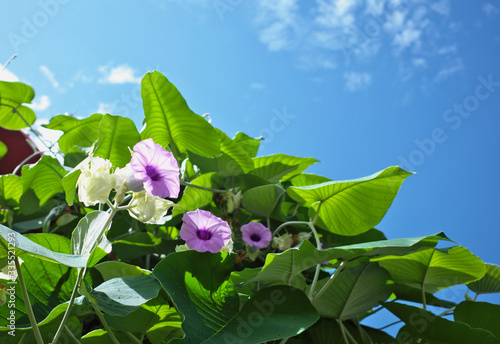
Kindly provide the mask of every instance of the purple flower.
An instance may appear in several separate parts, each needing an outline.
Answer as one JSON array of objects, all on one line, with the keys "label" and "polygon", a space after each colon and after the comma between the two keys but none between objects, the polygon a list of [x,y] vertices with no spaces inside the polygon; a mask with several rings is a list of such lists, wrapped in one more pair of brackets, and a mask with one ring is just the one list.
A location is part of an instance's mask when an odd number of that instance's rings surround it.
[{"label": "purple flower", "polygon": [[[154,143],[153,139],[149,138],[138,143],[133,148],[134,152],[130,164],[133,171],[133,176],[137,182],[142,182],[144,188],[149,194],[153,196],[177,198],[180,190],[179,171],[178,163],[172,153],[163,148],[158,144]],[[133,191],[139,191],[136,186],[129,185]],[[129,184],[136,184],[132,182],[128,181]]]},{"label": "purple flower", "polygon": [[258,248],[264,248],[268,246],[272,239],[272,235],[270,230],[262,224],[258,222],[251,222],[240,227],[243,234],[242,238],[244,242],[245,242],[250,246],[255,246]]},{"label": "purple flower", "polygon": [[218,253],[227,244],[228,244],[231,238],[231,230],[227,222],[213,215],[208,211],[198,209],[195,211],[191,211],[186,213],[183,218],[183,223],[181,227],[180,234],[181,238],[186,241],[188,248],[201,252],[205,252]]}]

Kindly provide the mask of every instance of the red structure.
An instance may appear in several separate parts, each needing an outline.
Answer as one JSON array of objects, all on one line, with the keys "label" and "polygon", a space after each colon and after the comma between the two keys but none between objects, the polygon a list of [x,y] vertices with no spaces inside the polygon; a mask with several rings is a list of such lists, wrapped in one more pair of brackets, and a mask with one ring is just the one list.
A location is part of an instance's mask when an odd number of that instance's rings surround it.
[{"label": "red structure", "polygon": [[[9,174],[13,172],[15,168],[29,156],[37,152],[39,153],[24,163],[29,164],[35,163],[41,158],[41,154],[27,135],[20,131],[11,131],[0,127],[0,139],[7,147],[8,151],[0,160],[0,174]],[[19,176],[21,172],[20,168],[17,173]]]}]

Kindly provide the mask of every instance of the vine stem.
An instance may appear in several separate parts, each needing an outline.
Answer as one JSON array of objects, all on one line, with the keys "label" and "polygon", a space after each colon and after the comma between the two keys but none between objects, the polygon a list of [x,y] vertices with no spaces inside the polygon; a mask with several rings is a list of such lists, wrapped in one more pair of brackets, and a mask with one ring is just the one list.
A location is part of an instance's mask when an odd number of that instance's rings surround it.
[{"label": "vine stem", "polygon": [[[311,301],[313,298],[313,296],[316,285],[319,278],[319,275],[321,267],[321,263],[320,263],[316,265],[316,268],[312,283],[308,294],[308,297]],[[316,219],[308,223],[308,225],[311,230],[312,231],[315,238],[316,244],[318,250],[321,250],[321,243],[317,232],[314,226],[314,225]]]},{"label": "vine stem", "polygon": [[340,272],[343,269],[345,261],[342,261],[337,269],[332,275],[330,278],[320,290],[313,298],[312,300],[313,302],[317,300],[326,290],[329,286],[335,279],[336,277]]},{"label": "vine stem", "polygon": [[[87,268],[78,268],[78,277],[75,283],[69,303],[68,307],[65,312],[64,316],[56,333],[53,340],[52,344],[56,344],[63,330],[67,320],[69,318],[76,294],[79,289]],[[119,210],[117,206],[112,204],[108,200],[108,205],[110,205],[110,214],[102,229],[100,233],[89,252],[93,251],[97,245],[105,231],[111,224],[112,220],[114,216],[117,212]]]},{"label": "vine stem", "polygon": [[120,343],[115,336],[113,332],[107,323],[102,312],[100,310],[98,305],[95,301],[94,297],[91,296],[87,291],[85,286],[82,286],[81,291],[81,292],[90,302],[93,308],[108,334],[114,344],[120,344]]},{"label": "vine stem", "polygon": [[29,297],[24,279],[21,271],[21,267],[18,260],[18,257],[15,257],[14,262],[15,260],[15,265],[17,270],[19,281],[21,288],[28,317],[33,330],[36,341],[39,344],[43,344],[43,340],[34,315],[30,302]]},{"label": "vine stem", "polygon": [[76,294],[83,279],[83,277],[85,273],[86,268],[78,268],[78,275],[77,280],[73,289],[72,294],[70,298],[68,306],[61,321],[61,322],[52,342],[52,344],[56,344],[65,326],[71,312],[72,307],[75,299],[76,298]]},{"label": "vine stem", "polygon": [[310,223],[307,221],[289,221],[283,223],[275,229],[275,230],[272,234],[272,236],[274,236],[283,228],[287,226],[296,224],[303,225],[307,225]]}]

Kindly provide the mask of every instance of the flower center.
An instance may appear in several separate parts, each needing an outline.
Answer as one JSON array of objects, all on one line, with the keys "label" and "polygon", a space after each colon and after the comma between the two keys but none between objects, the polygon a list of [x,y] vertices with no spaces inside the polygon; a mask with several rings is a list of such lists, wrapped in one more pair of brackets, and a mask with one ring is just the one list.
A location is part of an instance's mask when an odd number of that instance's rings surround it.
[{"label": "flower center", "polygon": [[261,238],[258,234],[252,234],[250,237],[252,241],[257,242],[258,242],[262,239]]},{"label": "flower center", "polygon": [[157,171],[156,167],[151,165],[147,165],[145,168],[147,174],[153,181],[157,181],[159,180],[161,176],[159,172]]},{"label": "flower center", "polygon": [[212,233],[209,231],[205,229],[198,229],[196,233],[199,239],[202,240],[210,240],[212,236]]}]

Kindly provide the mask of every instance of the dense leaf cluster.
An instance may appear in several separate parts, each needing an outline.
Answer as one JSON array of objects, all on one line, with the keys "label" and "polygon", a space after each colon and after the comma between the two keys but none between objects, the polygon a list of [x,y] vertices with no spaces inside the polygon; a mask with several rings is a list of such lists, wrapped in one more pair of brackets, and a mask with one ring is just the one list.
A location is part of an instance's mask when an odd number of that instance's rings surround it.
[{"label": "dense leaf cluster", "polygon": [[[304,172],[316,159],[280,154],[257,156],[260,141],[238,132],[232,139],[191,110],[175,86],[157,71],[144,75],[141,89],[144,111],[144,128],[139,132],[132,120],[119,116],[95,114],[83,119],[62,115],[54,116],[45,128],[62,131],[57,150],[51,146],[36,164],[23,166],[21,175],[0,175],[0,267],[3,273],[0,280],[0,335],[2,343],[110,343],[266,343],[500,343],[500,306],[475,300],[479,294],[500,292],[500,266],[485,263],[465,248],[456,245],[442,233],[421,237],[388,240],[375,226],[382,220],[403,182],[411,173],[397,167],[390,167],[363,178],[338,181]],[[76,184],[80,171],[75,168],[86,156],[91,146],[95,156],[110,160],[115,168],[124,167],[131,159],[130,147],[148,137],[173,153],[181,168],[181,193],[164,226],[140,223],[126,212],[110,213],[106,206],[85,207],[76,197]],[[202,208],[228,222],[232,230],[235,252],[203,253],[191,250],[175,252],[175,246],[185,243],[178,237],[183,213]],[[10,131],[30,127],[37,117],[26,105],[34,98],[33,88],[21,83],[0,81],[0,125]],[[242,242],[240,227],[256,219],[271,229],[276,242],[287,237],[291,247],[270,246],[257,252]],[[381,330],[366,326],[364,320],[384,307],[404,323],[395,338]],[[438,290],[465,283],[476,295],[457,304],[434,296]],[[0,158],[10,148],[0,143]],[[14,283],[9,272],[18,272]],[[108,229],[101,237],[100,227]]]}]

